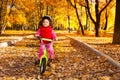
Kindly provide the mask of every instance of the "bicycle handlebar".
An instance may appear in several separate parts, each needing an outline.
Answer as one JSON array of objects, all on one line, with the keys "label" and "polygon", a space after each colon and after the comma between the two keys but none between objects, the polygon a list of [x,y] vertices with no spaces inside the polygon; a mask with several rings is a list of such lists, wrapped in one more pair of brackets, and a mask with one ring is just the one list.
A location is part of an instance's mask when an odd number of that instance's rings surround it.
[{"label": "bicycle handlebar", "polygon": [[52,42],[53,40],[52,39],[42,38],[38,37],[39,40],[43,40]]},{"label": "bicycle handlebar", "polygon": [[53,40],[52,39],[42,38],[40,39],[43,40],[52,42]]}]

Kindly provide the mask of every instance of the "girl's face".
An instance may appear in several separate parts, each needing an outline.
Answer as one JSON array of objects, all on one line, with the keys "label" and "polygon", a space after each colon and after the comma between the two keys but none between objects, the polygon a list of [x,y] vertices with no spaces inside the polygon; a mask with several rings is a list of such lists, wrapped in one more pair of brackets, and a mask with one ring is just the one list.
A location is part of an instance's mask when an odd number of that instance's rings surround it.
[{"label": "girl's face", "polygon": [[49,20],[45,19],[43,22],[43,26],[46,27],[48,27],[50,24]]}]

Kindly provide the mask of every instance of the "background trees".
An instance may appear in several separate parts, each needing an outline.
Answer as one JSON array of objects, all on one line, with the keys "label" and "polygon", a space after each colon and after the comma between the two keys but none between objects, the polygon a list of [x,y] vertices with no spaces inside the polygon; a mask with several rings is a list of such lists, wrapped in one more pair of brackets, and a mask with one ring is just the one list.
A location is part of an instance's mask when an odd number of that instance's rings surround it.
[{"label": "background trees", "polygon": [[[86,7],[88,11],[88,13],[90,17],[90,18],[94,24],[95,26],[95,33],[96,31],[95,36],[98,37],[99,36],[99,32],[100,24],[100,18],[102,13],[105,9],[110,3],[112,0],[108,0],[110,1],[104,5],[103,8],[102,7],[100,11],[99,7],[100,9],[99,5],[100,7],[100,1],[99,0],[95,0],[95,5],[94,3],[95,8],[94,6],[95,10],[95,19],[93,18],[91,13],[90,12],[89,1],[87,0],[85,0],[86,4]],[[91,3],[92,3],[92,2],[91,1]]]},{"label": "background trees", "polygon": [[[75,0],[74,0],[72,4],[72,0],[67,0],[70,5],[75,9],[75,11],[79,24],[79,26],[78,30],[81,28],[82,35],[84,35],[83,25],[82,24],[81,19],[80,19],[78,10],[77,5],[78,2]],[[81,12],[82,14],[82,11]]]},{"label": "background trees", "polygon": [[6,10],[7,9],[3,7],[8,7],[6,6],[7,4],[7,0],[6,1],[0,0],[0,34],[2,34],[4,30],[5,26],[4,22],[5,24],[5,22],[3,18],[5,15],[5,13],[4,13]]},{"label": "background trees", "polygon": [[11,29],[15,29],[13,28],[18,29],[25,29],[25,26],[28,26],[29,24],[28,25],[29,19],[31,16],[29,18],[27,17],[33,13],[30,12],[33,12],[35,7],[34,3],[33,5],[34,1],[30,0],[32,1],[28,0],[25,1],[21,0],[0,0],[0,34],[2,34],[6,28],[7,27],[11,27]]},{"label": "background trees", "polygon": [[23,30],[30,29],[35,30],[38,28],[40,19],[45,15],[49,15],[52,17],[55,29],[67,30],[71,31],[70,30],[82,31],[79,33],[82,33],[84,36],[85,32],[83,31],[88,30],[94,32],[95,32],[95,36],[100,36],[100,32],[98,31],[104,30],[108,30],[113,31],[114,27],[113,25],[114,25],[115,7],[115,0],[4,0],[0,0],[0,33],[4,32],[5,29],[12,29]]}]

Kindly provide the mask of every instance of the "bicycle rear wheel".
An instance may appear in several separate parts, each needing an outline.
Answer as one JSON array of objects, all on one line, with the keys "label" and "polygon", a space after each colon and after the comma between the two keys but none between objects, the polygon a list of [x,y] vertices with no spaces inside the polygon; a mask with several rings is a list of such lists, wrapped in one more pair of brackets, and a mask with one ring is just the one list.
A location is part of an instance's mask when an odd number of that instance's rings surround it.
[{"label": "bicycle rear wheel", "polygon": [[41,64],[40,69],[40,73],[41,75],[45,72],[46,68],[46,58],[43,58]]}]

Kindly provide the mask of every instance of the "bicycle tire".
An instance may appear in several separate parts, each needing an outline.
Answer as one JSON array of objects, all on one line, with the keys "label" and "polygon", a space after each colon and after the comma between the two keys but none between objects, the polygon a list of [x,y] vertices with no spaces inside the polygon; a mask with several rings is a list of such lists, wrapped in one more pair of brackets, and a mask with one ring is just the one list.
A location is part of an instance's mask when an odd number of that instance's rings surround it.
[{"label": "bicycle tire", "polygon": [[46,68],[46,58],[43,58],[41,64],[40,69],[40,73],[41,75],[45,72]]}]

